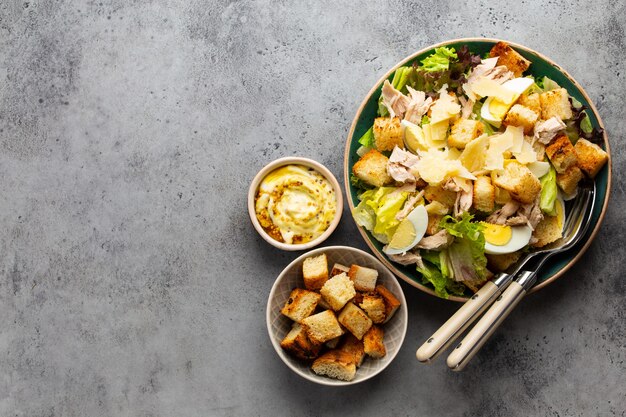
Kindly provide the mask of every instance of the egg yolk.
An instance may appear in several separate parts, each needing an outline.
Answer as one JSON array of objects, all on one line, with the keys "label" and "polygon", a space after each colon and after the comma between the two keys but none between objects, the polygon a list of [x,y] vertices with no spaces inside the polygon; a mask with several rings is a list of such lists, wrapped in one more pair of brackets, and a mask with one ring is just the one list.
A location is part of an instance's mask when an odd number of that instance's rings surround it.
[{"label": "egg yolk", "polygon": [[512,235],[512,231],[510,226],[497,225],[483,222],[481,223],[484,227],[483,233],[485,237],[485,241],[493,245],[500,246],[506,245],[511,239]]},{"label": "egg yolk", "polygon": [[398,226],[392,237],[391,241],[389,243],[389,247],[395,249],[401,249],[406,247],[412,243],[416,236],[416,231],[414,225],[408,219],[404,219]]},{"label": "egg yolk", "polygon": [[512,106],[515,101],[514,99],[511,103],[506,103],[500,100],[494,98],[491,102],[489,106],[489,111],[495,119],[496,118],[502,120],[506,114]]}]

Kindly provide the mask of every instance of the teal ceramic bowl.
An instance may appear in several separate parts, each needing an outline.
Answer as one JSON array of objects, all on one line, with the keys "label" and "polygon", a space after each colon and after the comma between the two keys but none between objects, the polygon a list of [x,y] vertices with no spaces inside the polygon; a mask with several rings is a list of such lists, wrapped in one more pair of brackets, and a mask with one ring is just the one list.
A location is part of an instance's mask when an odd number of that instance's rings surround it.
[{"label": "teal ceramic bowl", "polygon": [[[402,60],[381,77],[367,95],[361,104],[354,119],[347,138],[344,159],[344,180],[348,202],[351,212],[359,202],[356,191],[349,181],[353,165],[359,158],[356,152],[359,147],[358,140],[372,125],[375,118],[382,86],[385,79],[391,80],[393,74],[398,67],[422,60],[440,46],[450,46],[458,48],[463,45],[468,45],[470,51],[482,55],[488,52],[499,39],[467,38],[446,41],[423,49]],[[563,275],[585,252],[598,232],[607,208],[611,186],[611,158],[595,178],[597,190],[594,213],[587,233],[578,246],[565,253],[553,256],[548,264],[540,270],[537,283],[530,292],[539,290]],[[506,41],[513,48],[533,63],[527,73],[536,77],[547,76],[568,90],[569,94],[586,106],[593,126],[605,129],[595,106],[583,88],[564,70],[550,59],[535,51],[521,45]],[[436,295],[432,287],[422,284],[421,276],[414,267],[401,265],[391,262],[382,251],[382,244],[372,237],[363,227],[358,228],[368,246],[381,261],[399,277],[415,287],[431,295]],[[606,129],[603,135],[604,144],[603,148],[611,155]],[[466,297],[449,296],[449,300],[466,301]]]}]

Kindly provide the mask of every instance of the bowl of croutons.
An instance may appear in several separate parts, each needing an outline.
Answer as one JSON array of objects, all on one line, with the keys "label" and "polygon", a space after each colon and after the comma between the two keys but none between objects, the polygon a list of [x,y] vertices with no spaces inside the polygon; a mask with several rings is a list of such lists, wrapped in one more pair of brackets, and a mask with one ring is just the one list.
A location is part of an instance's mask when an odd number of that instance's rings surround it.
[{"label": "bowl of croutons", "polygon": [[358,249],[342,246],[333,246],[316,249],[302,255],[289,264],[277,278],[270,292],[266,313],[267,327],[271,341],[278,355],[289,368],[307,380],[324,385],[338,386],[358,383],[371,378],[384,370],[396,356],[404,340],[407,329],[407,312],[406,301],[401,286],[395,277],[380,261],[370,254]]}]

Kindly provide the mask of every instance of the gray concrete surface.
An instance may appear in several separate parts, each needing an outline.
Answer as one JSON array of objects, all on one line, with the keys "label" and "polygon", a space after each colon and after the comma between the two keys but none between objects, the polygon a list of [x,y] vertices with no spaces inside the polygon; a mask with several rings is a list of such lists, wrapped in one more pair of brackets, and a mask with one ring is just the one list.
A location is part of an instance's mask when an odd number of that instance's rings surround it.
[{"label": "gray concrete surface", "polygon": [[[626,376],[624,231],[626,146],[624,118],[626,11],[623,1],[522,3],[485,6],[480,2],[428,1],[418,4],[402,1],[239,2],[205,1],[7,1],[0,6],[0,416],[289,416],[293,415],[624,416]],[[614,175],[612,202],[598,240],[567,277],[525,301],[463,374],[450,373],[442,362],[428,367],[414,361],[414,348],[452,313],[457,305],[430,297],[404,285],[411,306],[407,341],[394,363],[380,377],[347,389],[332,389],[313,385],[292,374],[273,351],[266,332],[264,310],[273,279],[296,254],[276,251],[254,234],[245,207],[246,186],[264,163],[289,154],[316,158],[341,177],[344,139],[362,97],[387,68],[416,49],[441,40],[464,36],[494,36],[519,42],[550,56],[585,86],[603,117],[612,142]],[[346,244],[366,248],[347,212],[328,244]]]}]

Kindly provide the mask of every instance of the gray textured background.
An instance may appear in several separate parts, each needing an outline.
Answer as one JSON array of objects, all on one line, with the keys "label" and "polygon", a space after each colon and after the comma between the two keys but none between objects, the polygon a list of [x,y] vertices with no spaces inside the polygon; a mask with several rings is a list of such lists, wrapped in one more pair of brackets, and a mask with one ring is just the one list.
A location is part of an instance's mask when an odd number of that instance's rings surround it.
[{"label": "gray textured background", "polygon": [[[3,1],[0,8],[0,416],[149,416],[340,415],[625,416],[626,353],[624,209],[625,129],[624,118],[626,11],[623,1],[522,3],[487,7],[476,1],[379,2],[325,1],[293,6],[292,2],[152,1]],[[333,389],[312,385],[289,372],[272,349],[266,332],[264,309],[273,278],[298,254],[276,251],[256,235],[248,220],[244,201],[249,181],[261,166],[278,157],[300,154],[322,162],[341,178],[343,144],[353,116],[364,95],[385,70],[411,52],[438,41],[461,36],[492,36],[516,41],[546,54],[572,73],[596,103],[612,140],[614,177],[612,200],[598,240],[566,277],[525,301],[463,374],[451,373],[442,362],[425,367],[414,360],[415,348],[453,312],[457,305],[432,298],[404,284],[410,304],[410,324],[405,344],[393,364],[377,378],[354,387]],[[365,245],[346,211],[342,223],[326,244]]]}]

